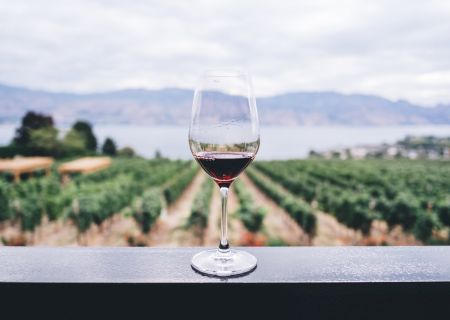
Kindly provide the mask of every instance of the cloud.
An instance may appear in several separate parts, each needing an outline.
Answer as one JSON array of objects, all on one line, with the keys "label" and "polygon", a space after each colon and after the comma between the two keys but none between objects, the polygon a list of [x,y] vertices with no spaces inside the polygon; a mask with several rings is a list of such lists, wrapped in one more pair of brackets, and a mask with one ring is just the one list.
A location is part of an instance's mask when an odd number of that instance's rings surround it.
[{"label": "cloud", "polygon": [[55,91],[90,92],[136,87],[154,88],[173,87],[194,87],[198,75],[206,68],[244,66],[253,73],[257,95],[266,95],[299,90],[334,90],[347,93],[355,92],[377,94],[393,99],[405,99],[418,103],[430,105],[441,102],[450,103],[450,5],[448,1],[359,1],[355,0],[331,1],[133,1],[55,1],[51,0],[29,1],[16,0],[0,2],[0,82]]}]

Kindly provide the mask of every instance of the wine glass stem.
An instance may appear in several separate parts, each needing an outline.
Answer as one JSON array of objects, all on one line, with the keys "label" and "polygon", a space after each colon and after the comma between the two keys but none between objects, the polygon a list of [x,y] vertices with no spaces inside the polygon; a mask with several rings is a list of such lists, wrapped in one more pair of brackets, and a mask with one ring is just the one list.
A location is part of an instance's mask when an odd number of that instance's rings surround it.
[{"label": "wine glass stem", "polygon": [[229,250],[229,246],[227,238],[227,203],[229,187],[221,187],[220,190],[222,207],[221,218],[221,234],[219,247],[219,251],[224,252],[228,252]]}]

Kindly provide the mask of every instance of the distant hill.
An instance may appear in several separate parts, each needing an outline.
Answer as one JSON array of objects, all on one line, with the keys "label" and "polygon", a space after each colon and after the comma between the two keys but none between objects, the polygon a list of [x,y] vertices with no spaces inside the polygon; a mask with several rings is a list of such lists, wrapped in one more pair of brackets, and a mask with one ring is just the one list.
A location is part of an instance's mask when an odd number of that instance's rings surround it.
[{"label": "distant hill", "polygon": [[[0,123],[17,123],[27,110],[32,110],[52,114],[58,125],[70,124],[77,119],[85,119],[97,124],[186,125],[189,121],[193,94],[192,90],[171,88],[160,90],[151,90],[137,89],[88,94],[54,93],[9,86],[0,85]],[[257,99],[261,122],[265,124],[276,125],[388,125],[411,124],[450,124],[450,105],[441,105],[431,108],[424,108],[405,101],[391,101],[377,96],[356,94],[346,95],[333,92],[296,92]]]}]

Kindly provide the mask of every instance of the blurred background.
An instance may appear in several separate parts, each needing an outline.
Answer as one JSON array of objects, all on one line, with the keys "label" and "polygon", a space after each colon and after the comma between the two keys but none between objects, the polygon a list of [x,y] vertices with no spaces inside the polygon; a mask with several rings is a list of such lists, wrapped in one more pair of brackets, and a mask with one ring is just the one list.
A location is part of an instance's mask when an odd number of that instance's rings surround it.
[{"label": "blurred background", "polygon": [[208,68],[245,68],[252,74],[261,124],[261,147],[255,163],[235,182],[230,199],[230,236],[232,245],[387,245],[448,244],[450,219],[450,3],[446,1],[194,1],[70,1],[0,1],[0,237],[2,245],[182,246],[217,245],[219,234],[219,191],[192,160],[187,137],[193,94],[199,75]]}]

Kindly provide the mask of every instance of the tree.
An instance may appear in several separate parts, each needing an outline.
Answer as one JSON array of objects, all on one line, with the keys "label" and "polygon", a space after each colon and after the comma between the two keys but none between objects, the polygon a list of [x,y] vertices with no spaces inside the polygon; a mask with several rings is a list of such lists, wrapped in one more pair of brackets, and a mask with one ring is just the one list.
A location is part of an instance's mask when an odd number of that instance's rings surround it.
[{"label": "tree", "polygon": [[22,119],[20,127],[16,129],[15,137],[12,142],[16,145],[21,146],[26,146],[29,144],[31,136],[31,131],[46,128],[54,128],[54,123],[52,117],[30,111],[25,114],[25,115]]},{"label": "tree", "polygon": [[85,142],[85,147],[87,150],[95,152],[97,149],[97,140],[94,134],[93,133],[91,124],[87,122],[83,121],[77,121],[72,127],[73,130],[84,136]]},{"label": "tree", "polygon": [[53,156],[58,154],[60,149],[60,144],[58,140],[58,130],[53,127],[43,127],[43,128],[31,130],[29,136],[29,140],[27,146],[32,148],[34,154],[40,155]]},{"label": "tree", "polygon": [[63,145],[64,151],[67,155],[75,155],[84,153],[87,152],[85,135],[82,133],[73,128],[68,131],[64,137],[63,141]]},{"label": "tree", "polygon": [[126,157],[130,158],[135,156],[135,150],[130,147],[126,146],[118,150],[117,154],[120,156],[125,157]]},{"label": "tree", "polygon": [[102,152],[107,155],[114,156],[117,154],[117,150],[115,142],[111,139],[112,138],[107,137],[104,142],[104,143],[102,147]]}]

